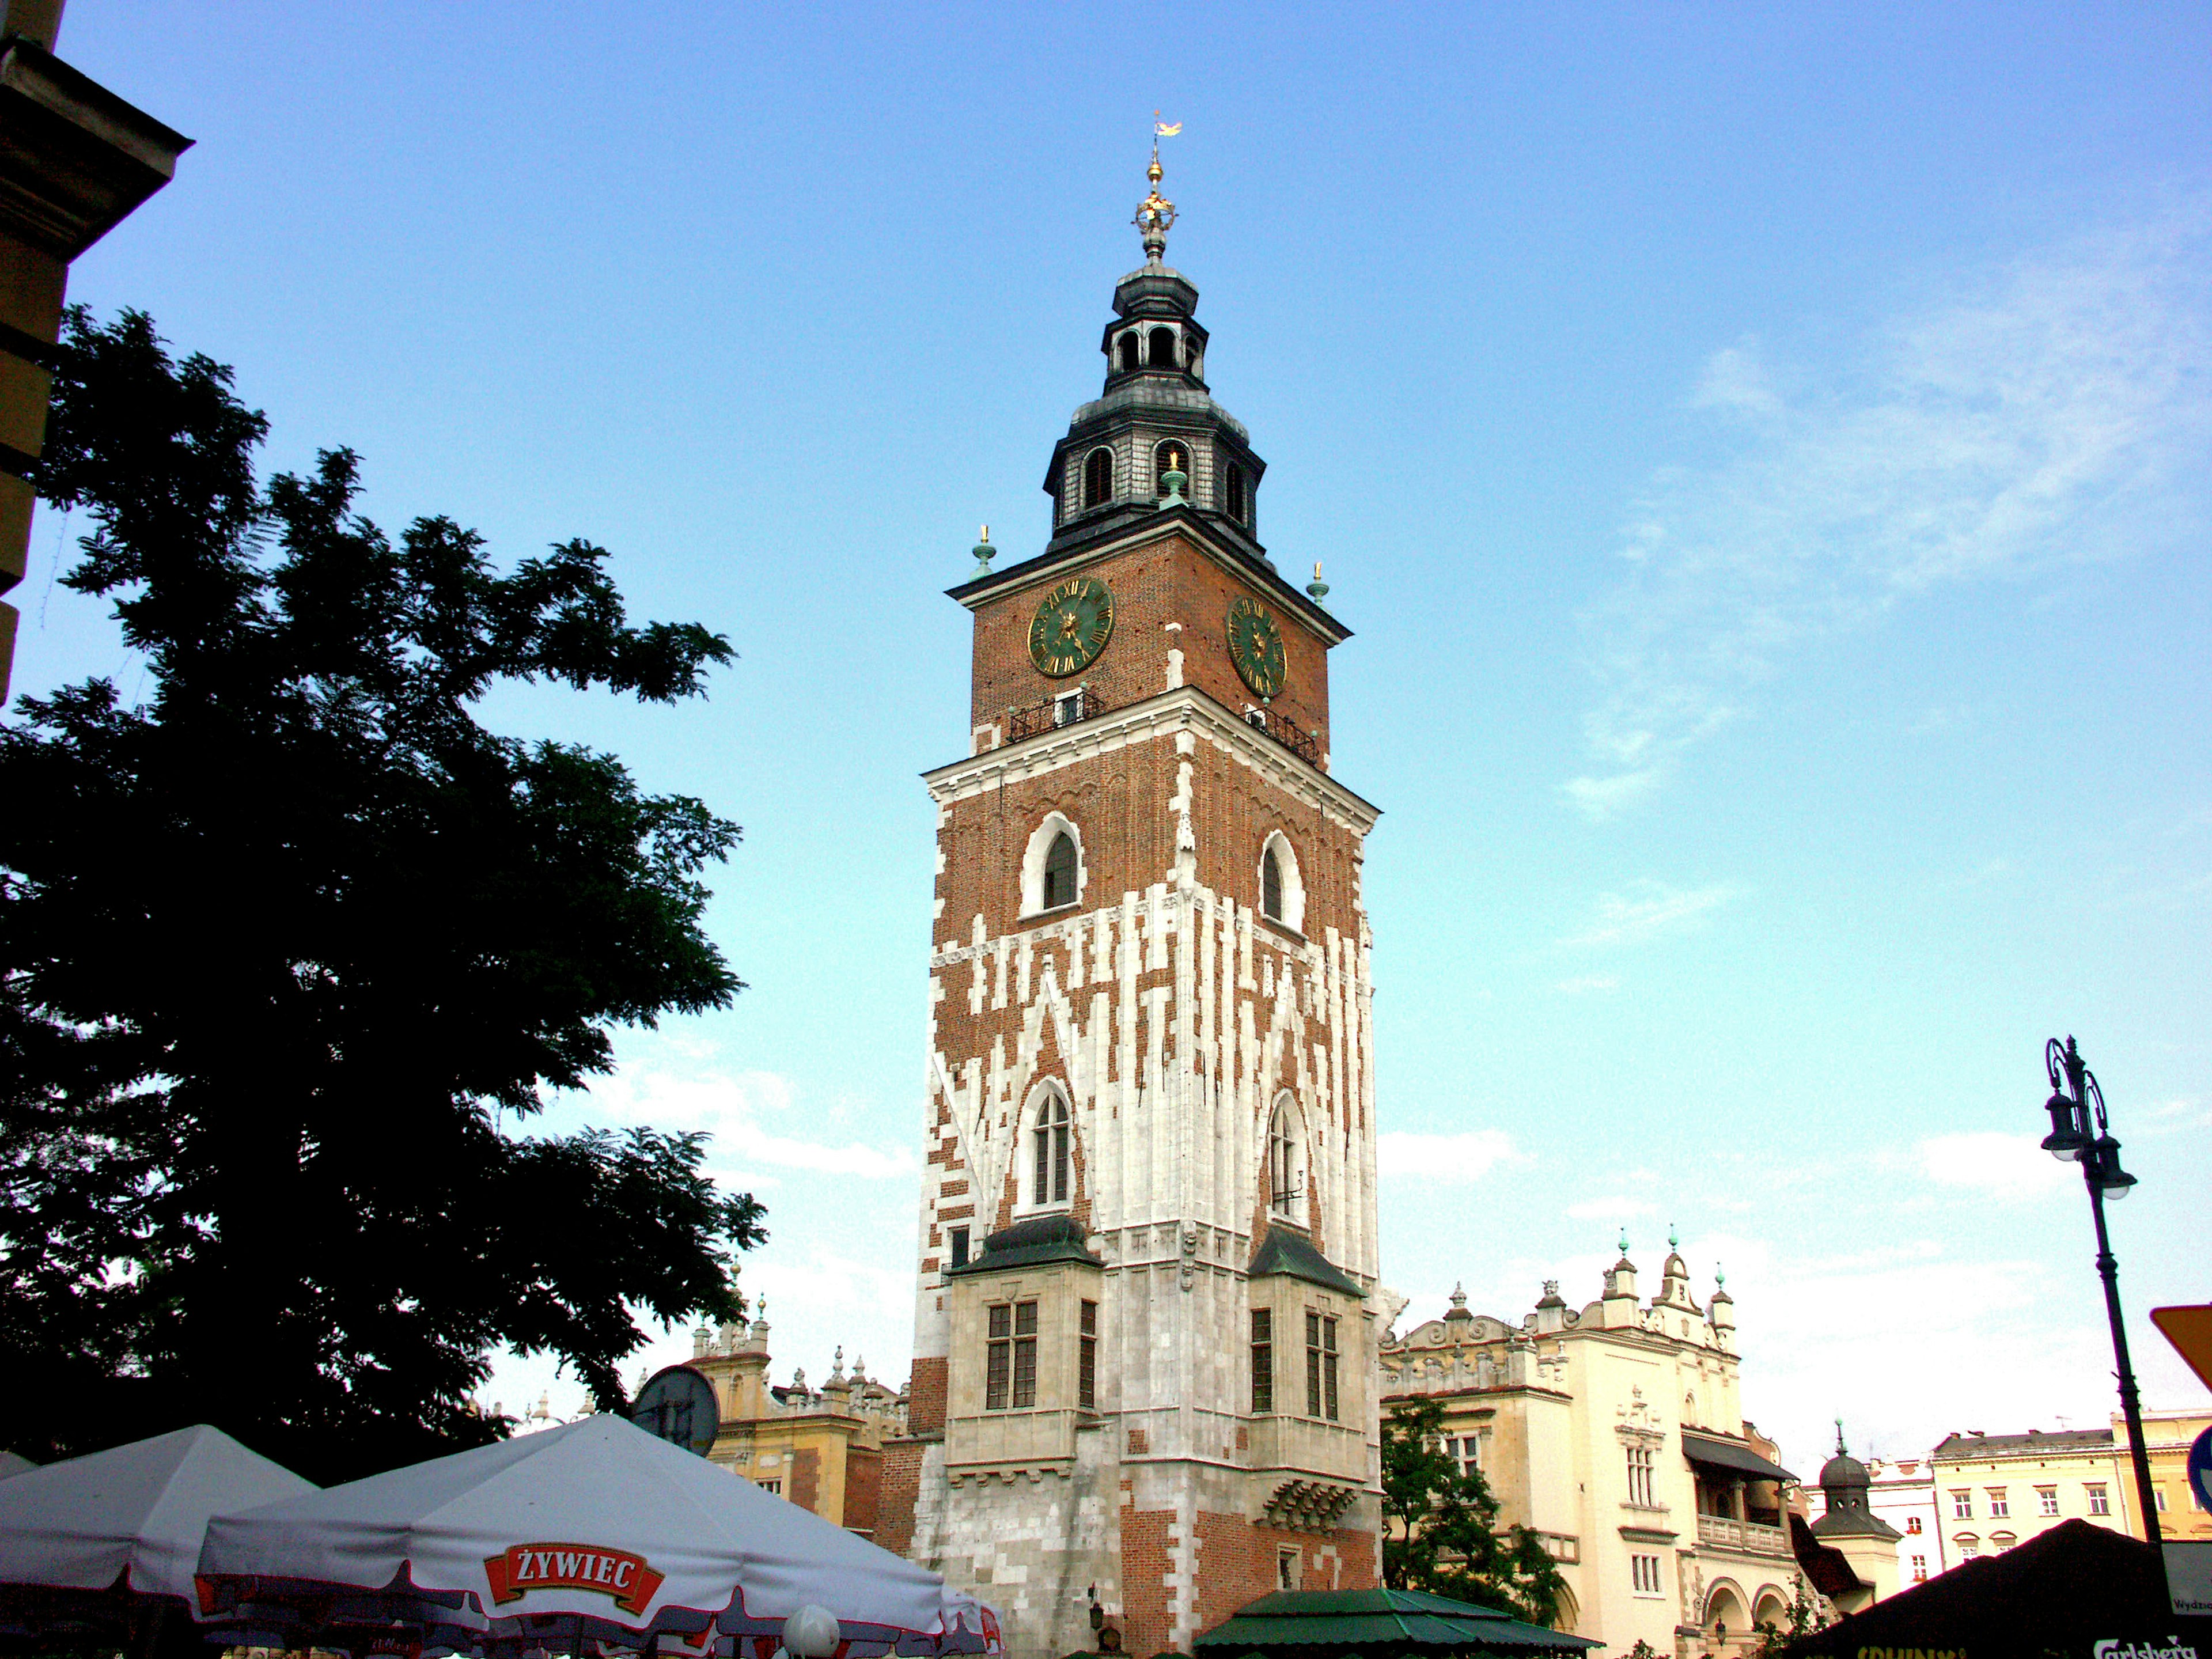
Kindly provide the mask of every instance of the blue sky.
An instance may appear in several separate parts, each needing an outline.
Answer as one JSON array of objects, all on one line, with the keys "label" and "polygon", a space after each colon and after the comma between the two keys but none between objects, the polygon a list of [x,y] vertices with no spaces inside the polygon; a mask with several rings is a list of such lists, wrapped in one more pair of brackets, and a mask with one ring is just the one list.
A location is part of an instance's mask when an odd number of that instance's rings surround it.
[{"label": "blue sky", "polygon": [[[1387,1279],[1428,1315],[1461,1279],[1479,1308],[1517,1317],[1551,1277],[1585,1301],[1624,1224],[1650,1272],[1674,1223],[1702,1283],[1724,1262],[1741,1318],[1746,1409],[1809,1472],[1838,1413],[1861,1449],[1910,1455],[1947,1431],[2101,1422],[2113,1398],[2083,1199],[2039,1152],[2043,1040],[2078,1032],[2143,1184],[2114,1218],[2138,1358],[2154,1404],[2205,1398],[2142,1316],[2154,1304],[2212,1298],[2212,816],[2206,483],[2212,460],[2212,21],[2205,8],[1103,9],[163,6],[75,0],[63,55],[198,141],[173,186],[77,264],[74,298],[150,310],[174,343],[234,364],[283,467],[340,441],[362,452],[373,514],[453,514],[510,558],[576,534],[606,544],[638,614],[704,619],[742,653],[704,706],[650,712],[550,692],[501,696],[493,720],[616,748],[650,786],[699,793],[746,826],[711,927],[750,988],[732,1012],[625,1040],[623,1073],[549,1122],[651,1121],[714,1127],[718,1166],[768,1200],[775,1237],[745,1273],[769,1297],[779,1364],[825,1370],[834,1345],[902,1376],[908,1334],[932,842],[920,772],[963,749],[967,617],[946,599],[981,520],[1012,553],[1042,544],[1049,447],[1101,377],[1097,333],[1127,268],[1152,110],[1187,125],[1166,147],[1174,263],[1200,286],[1212,386],[1267,459],[1261,534],[1285,568],[1322,559],[1353,639],[1334,655],[1336,772],[1387,812],[1370,844]],[[42,516],[25,586],[18,690],[137,670],[95,609],[51,581],[70,532]],[[577,1409],[575,1385],[510,1360],[488,1393]]]}]

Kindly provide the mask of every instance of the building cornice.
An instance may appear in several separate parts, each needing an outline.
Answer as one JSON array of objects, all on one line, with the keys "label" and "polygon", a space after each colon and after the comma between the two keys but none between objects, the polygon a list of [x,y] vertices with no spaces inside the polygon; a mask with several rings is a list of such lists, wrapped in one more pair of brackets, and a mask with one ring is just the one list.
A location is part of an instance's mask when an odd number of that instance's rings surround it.
[{"label": "building cornice", "polygon": [[1000,789],[1071,763],[1138,743],[1187,732],[1206,738],[1274,785],[1364,836],[1381,816],[1381,810],[1235,714],[1200,689],[1187,685],[927,771],[921,775],[933,799],[941,805]]},{"label": "building cornice", "polygon": [[945,590],[947,595],[973,611],[988,602],[1048,583],[1068,574],[1125,554],[1174,531],[1180,533],[1202,555],[1229,573],[1261,586],[1327,645],[1333,646],[1352,636],[1352,630],[1322,605],[1292,585],[1251,543],[1250,551],[1222,537],[1206,513],[1182,501],[1144,514],[1124,532],[1043,552],[1000,570],[990,572]]}]

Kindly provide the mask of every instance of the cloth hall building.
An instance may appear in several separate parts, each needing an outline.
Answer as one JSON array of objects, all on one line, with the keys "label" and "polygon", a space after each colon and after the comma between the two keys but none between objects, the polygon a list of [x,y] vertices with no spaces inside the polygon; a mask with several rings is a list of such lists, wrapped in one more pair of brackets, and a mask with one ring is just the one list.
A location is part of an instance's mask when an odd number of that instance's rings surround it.
[{"label": "cloth hall building", "polygon": [[[1722,1285],[1699,1307],[1682,1256],[1669,1250],[1656,1294],[1644,1301],[1624,1237],[1621,1258],[1605,1273],[1600,1297],[1576,1309],[1548,1281],[1533,1310],[1511,1322],[1472,1313],[1457,1291],[1445,1316],[1382,1340],[1379,1366],[1382,1403],[1427,1397],[1443,1404],[1446,1448],[1466,1466],[1480,1469],[1500,1505],[1499,1523],[1528,1528],[1553,1557],[1567,1588],[1559,1626],[1624,1653],[1640,1640],[1659,1655],[1747,1654],[1759,1644],[1759,1622],[1784,1626],[1801,1581],[1785,1496],[1796,1478],[1775,1462],[1776,1448],[1741,1417],[1734,1302]],[[1895,1590],[1893,1563],[1877,1594]]]},{"label": "cloth hall building", "polygon": [[885,1442],[878,1537],[999,1607],[1012,1654],[1063,1653],[1093,1645],[1093,1606],[1135,1655],[1180,1649],[1252,1598],[1282,1586],[1358,1589],[1378,1582],[1376,1134],[1363,844],[1378,811],[1334,775],[1329,653],[1349,637],[1318,578],[1303,592],[1279,573],[1258,538],[1264,468],[1245,428],[1212,398],[1196,287],[1164,260],[1174,208],[1160,196],[1158,154],[1139,219],[1146,260],[1115,286],[1102,396],[1080,408],[1046,467],[1053,531],[1042,550],[995,568],[987,536],[974,574],[950,594],[973,614],[972,702],[963,756],[925,775],[938,815],[915,1355],[906,1436]]}]

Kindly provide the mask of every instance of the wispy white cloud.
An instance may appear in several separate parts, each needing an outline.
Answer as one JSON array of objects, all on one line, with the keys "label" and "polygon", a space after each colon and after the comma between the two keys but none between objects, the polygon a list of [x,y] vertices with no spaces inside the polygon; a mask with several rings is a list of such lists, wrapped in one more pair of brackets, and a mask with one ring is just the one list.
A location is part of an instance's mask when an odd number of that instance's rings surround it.
[{"label": "wispy white cloud", "polygon": [[1976,1192],[1995,1200],[2019,1200],[2054,1190],[2071,1176],[2074,1165],[2062,1163],[2042,1150],[2035,1135],[1994,1131],[1970,1131],[1940,1135],[1920,1141],[1917,1147],[1922,1174],[1938,1186]]},{"label": "wispy white cloud", "polygon": [[1597,899],[1595,917],[1586,928],[1558,942],[1566,947],[1627,945],[1699,925],[1711,912],[1741,896],[1745,890],[1734,883],[1723,882],[1692,889],[1679,889],[1653,881],[1635,883],[1628,892],[1603,894]]},{"label": "wispy white cloud", "polygon": [[1559,981],[1555,988],[1560,993],[1569,995],[1609,993],[1618,989],[1620,982],[1616,975],[1589,975],[1571,977]]},{"label": "wispy white cloud", "polygon": [[1888,609],[1944,584],[2003,578],[2143,548],[2191,522],[2212,421],[2212,319],[2204,253],[2212,214],[2200,203],[2149,224],[2091,234],[1978,278],[1868,340],[1858,361],[1785,394],[1754,340],[1732,344],[1707,361],[1690,402],[1711,414],[1723,459],[1661,472],[1626,514],[1620,536],[1624,579],[1586,617],[1588,650],[1601,694],[1585,720],[1589,768],[1561,786],[1569,803],[1594,820],[1613,817],[1650,796],[1691,747],[1741,716],[1747,699],[1807,639],[1865,625]]},{"label": "wispy white cloud", "polygon": [[1477,1182],[1499,1165],[1528,1162],[1504,1130],[1486,1129],[1451,1134],[1391,1132],[1380,1134],[1377,1143],[1378,1170],[1382,1176],[1447,1182]]},{"label": "wispy white cloud", "polygon": [[625,1121],[649,1123],[663,1129],[703,1130],[712,1137],[708,1162],[719,1175],[766,1167],[868,1180],[908,1180],[919,1168],[913,1148],[902,1145],[836,1144],[787,1132],[777,1120],[806,1121],[808,1115],[797,1103],[790,1079],[767,1071],[680,1072],[655,1066],[631,1064],[592,1086],[590,1110]]}]

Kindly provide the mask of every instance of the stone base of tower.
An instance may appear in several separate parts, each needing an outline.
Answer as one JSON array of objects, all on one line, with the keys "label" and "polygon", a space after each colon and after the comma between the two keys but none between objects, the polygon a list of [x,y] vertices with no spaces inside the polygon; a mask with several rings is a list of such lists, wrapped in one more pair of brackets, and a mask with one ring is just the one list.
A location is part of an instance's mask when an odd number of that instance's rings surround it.
[{"label": "stone base of tower", "polygon": [[1252,1508],[1273,1486],[1250,1471],[1170,1460],[1141,1461],[1119,1456],[1118,1429],[1103,1422],[1079,1434],[1077,1459],[1069,1473],[1007,1471],[950,1478],[942,1440],[920,1437],[885,1447],[885,1516],[878,1538],[998,1609],[1010,1659],[1048,1659],[1097,1648],[1090,1618],[1092,1594],[1136,1659],[1167,1651],[1188,1652],[1194,1638],[1289,1579],[1304,1589],[1366,1589],[1379,1583],[1378,1511],[1372,1494],[1363,1495],[1335,1529],[1279,1527]]}]

